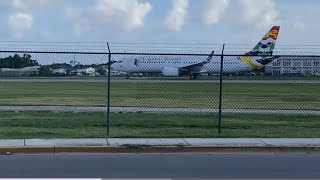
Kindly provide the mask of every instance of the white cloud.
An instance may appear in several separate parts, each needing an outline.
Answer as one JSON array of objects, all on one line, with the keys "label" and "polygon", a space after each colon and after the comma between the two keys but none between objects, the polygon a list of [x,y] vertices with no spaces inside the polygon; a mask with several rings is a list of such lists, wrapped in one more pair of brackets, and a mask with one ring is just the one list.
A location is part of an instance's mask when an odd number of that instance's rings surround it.
[{"label": "white cloud", "polygon": [[240,19],[244,22],[250,24],[254,24],[257,26],[255,27],[263,28],[276,24],[280,22],[279,15],[280,15],[278,9],[277,11],[276,5],[274,0],[239,0],[240,5],[241,9],[242,10]]},{"label": "white cloud", "polygon": [[29,14],[23,13],[17,13],[9,16],[8,26],[9,25],[11,31],[14,38],[22,38],[26,31],[27,31],[30,29],[31,29],[33,22],[33,16]]},{"label": "white cloud", "polygon": [[33,11],[41,10],[47,8],[59,7],[60,6],[68,0],[0,0],[0,7],[5,7],[15,11],[30,11],[35,12]]},{"label": "white cloud", "polygon": [[225,12],[225,11],[229,4],[229,0],[207,0],[204,12],[202,18],[203,23],[207,25],[210,25],[217,24],[220,20],[222,16]]},{"label": "white cloud", "polygon": [[164,21],[164,24],[167,29],[174,31],[178,31],[182,30],[182,29],[185,24],[185,23],[187,16],[189,4],[189,1],[187,0],[172,0],[173,4],[173,6],[172,8],[168,13]]},{"label": "white cloud", "polygon": [[[34,0],[12,0],[12,6],[17,9],[24,9],[22,10],[30,8],[30,6],[34,5]],[[41,2],[41,1],[42,0],[38,1]]]},{"label": "white cloud", "polygon": [[56,5],[57,5],[65,0],[11,0],[12,4],[12,8],[16,10],[30,11],[41,10],[45,8],[51,8]]},{"label": "white cloud", "polygon": [[31,29],[33,24],[34,24],[34,17],[37,12],[43,10],[47,8],[59,7],[60,3],[64,2],[66,0],[0,0],[0,7],[8,8],[9,12],[9,13],[7,17],[8,19],[8,25],[12,35],[15,38],[21,38],[24,36],[25,32]]},{"label": "white cloud", "polygon": [[139,28],[144,26],[144,20],[147,14],[151,11],[152,7],[149,3],[145,3],[138,0],[96,0],[96,3],[93,9],[93,14],[94,14],[101,18],[100,20],[105,22],[108,23],[113,22],[117,22],[121,25],[127,30],[131,30]]},{"label": "white cloud", "polygon": [[80,18],[83,12],[81,10],[70,6],[71,7],[65,7],[65,17],[70,20],[74,20]]},{"label": "white cloud", "polygon": [[150,3],[137,0],[96,0],[92,6],[85,9],[70,8],[66,8],[65,14],[67,19],[71,21],[74,25],[75,30],[78,35],[84,34],[92,29],[92,28],[104,26],[109,26],[109,28],[120,29],[127,31],[130,31],[138,29],[144,26],[144,22],[146,17],[152,9],[152,7]]},{"label": "white cloud", "polygon": [[[71,7],[66,7],[65,10],[65,18],[73,24],[73,27],[76,34],[77,35],[79,36],[84,34],[90,31],[94,25],[96,20],[95,17],[91,17],[90,13],[86,12],[89,10],[86,11],[82,9]],[[89,20],[92,19],[91,21]]]}]

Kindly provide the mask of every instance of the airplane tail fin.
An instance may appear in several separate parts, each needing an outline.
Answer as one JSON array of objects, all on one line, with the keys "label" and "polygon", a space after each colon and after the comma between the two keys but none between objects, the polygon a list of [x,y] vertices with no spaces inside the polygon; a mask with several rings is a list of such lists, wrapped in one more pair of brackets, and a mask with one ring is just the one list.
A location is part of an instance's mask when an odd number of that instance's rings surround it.
[{"label": "airplane tail fin", "polygon": [[280,26],[273,26],[270,31],[264,36],[254,48],[253,50],[249,52],[251,55],[256,56],[272,56],[275,46],[280,29]]},{"label": "airplane tail fin", "polygon": [[263,65],[265,65],[271,62],[271,61],[275,59],[269,57],[273,55],[273,53],[278,36],[278,35],[280,31],[280,26],[273,26],[269,32],[264,36],[254,48],[254,49],[246,54],[247,55],[256,56],[260,56],[257,61],[259,63]]},{"label": "airplane tail fin", "polygon": [[207,60],[209,63],[211,61],[214,55],[214,52],[216,51],[212,51],[208,57]]},{"label": "airplane tail fin", "polygon": [[279,58],[281,56],[273,56],[273,53],[278,36],[280,30],[280,26],[273,26],[269,32],[265,35],[253,49],[253,50],[240,57],[240,61],[248,64],[251,68],[255,70],[259,70],[263,69],[266,65]]}]

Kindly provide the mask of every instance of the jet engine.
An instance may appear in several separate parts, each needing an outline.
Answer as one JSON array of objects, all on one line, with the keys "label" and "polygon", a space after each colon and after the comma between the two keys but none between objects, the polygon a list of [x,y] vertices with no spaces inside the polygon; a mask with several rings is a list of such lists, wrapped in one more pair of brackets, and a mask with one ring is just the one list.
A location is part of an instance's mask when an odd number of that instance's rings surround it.
[{"label": "jet engine", "polygon": [[165,67],[162,71],[163,75],[166,76],[179,76],[180,72],[179,74],[179,69],[174,67]]}]

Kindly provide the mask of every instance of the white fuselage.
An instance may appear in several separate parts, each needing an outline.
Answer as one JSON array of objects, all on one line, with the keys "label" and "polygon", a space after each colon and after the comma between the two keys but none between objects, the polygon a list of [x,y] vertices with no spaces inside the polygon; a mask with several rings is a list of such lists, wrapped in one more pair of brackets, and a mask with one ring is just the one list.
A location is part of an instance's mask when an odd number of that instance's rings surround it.
[{"label": "white fuselage", "polygon": [[[183,58],[179,57],[157,57],[153,58],[147,57],[135,57],[128,59],[124,59],[113,64],[112,67],[113,70],[118,71],[130,73],[161,73],[164,69],[169,67],[178,69],[190,66],[204,62],[207,57],[198,57],[192,56],[194,57],[187,57]],[[224,73],[231,73],[242,72],[251,70],[250,66],[246,63],[240,62],[239,58],[235,57],[224,57],[224,61],[223,68]],[[221,61],[220,57],[215,57],[212,61],[200,67],[200,73],[205,73],[216,74],[220,73]]]}]

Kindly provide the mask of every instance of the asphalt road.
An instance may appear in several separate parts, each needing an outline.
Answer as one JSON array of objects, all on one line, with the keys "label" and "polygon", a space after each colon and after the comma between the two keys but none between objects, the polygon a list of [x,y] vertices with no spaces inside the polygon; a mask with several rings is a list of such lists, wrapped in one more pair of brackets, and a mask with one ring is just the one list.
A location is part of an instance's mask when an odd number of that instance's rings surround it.
[{"label": "asphalt road", "polygon": [[100,154],[90,155],[86,154],[78,155],[22,155],[0,156],[0,178],[103,178],[199,178],[320,178],[320,153],[222,153],[191,153],[189,154]]},{"label": "asphalt road", "polygon": [[[64,112],[107,112],[107,107],[101,107],[79,106],[0,106],[0,111],[41,111]],[[194,108],[160,108],[138,107],[111,107],[109,111],[117,113],[122,112],[142,112],[163,113],[218,113],[219,109]],[[253,114],[276,114],[297,115],[320,115],[320,110],[279,110],[257,109],[223,109],[222,112],[225,113]]]}]

